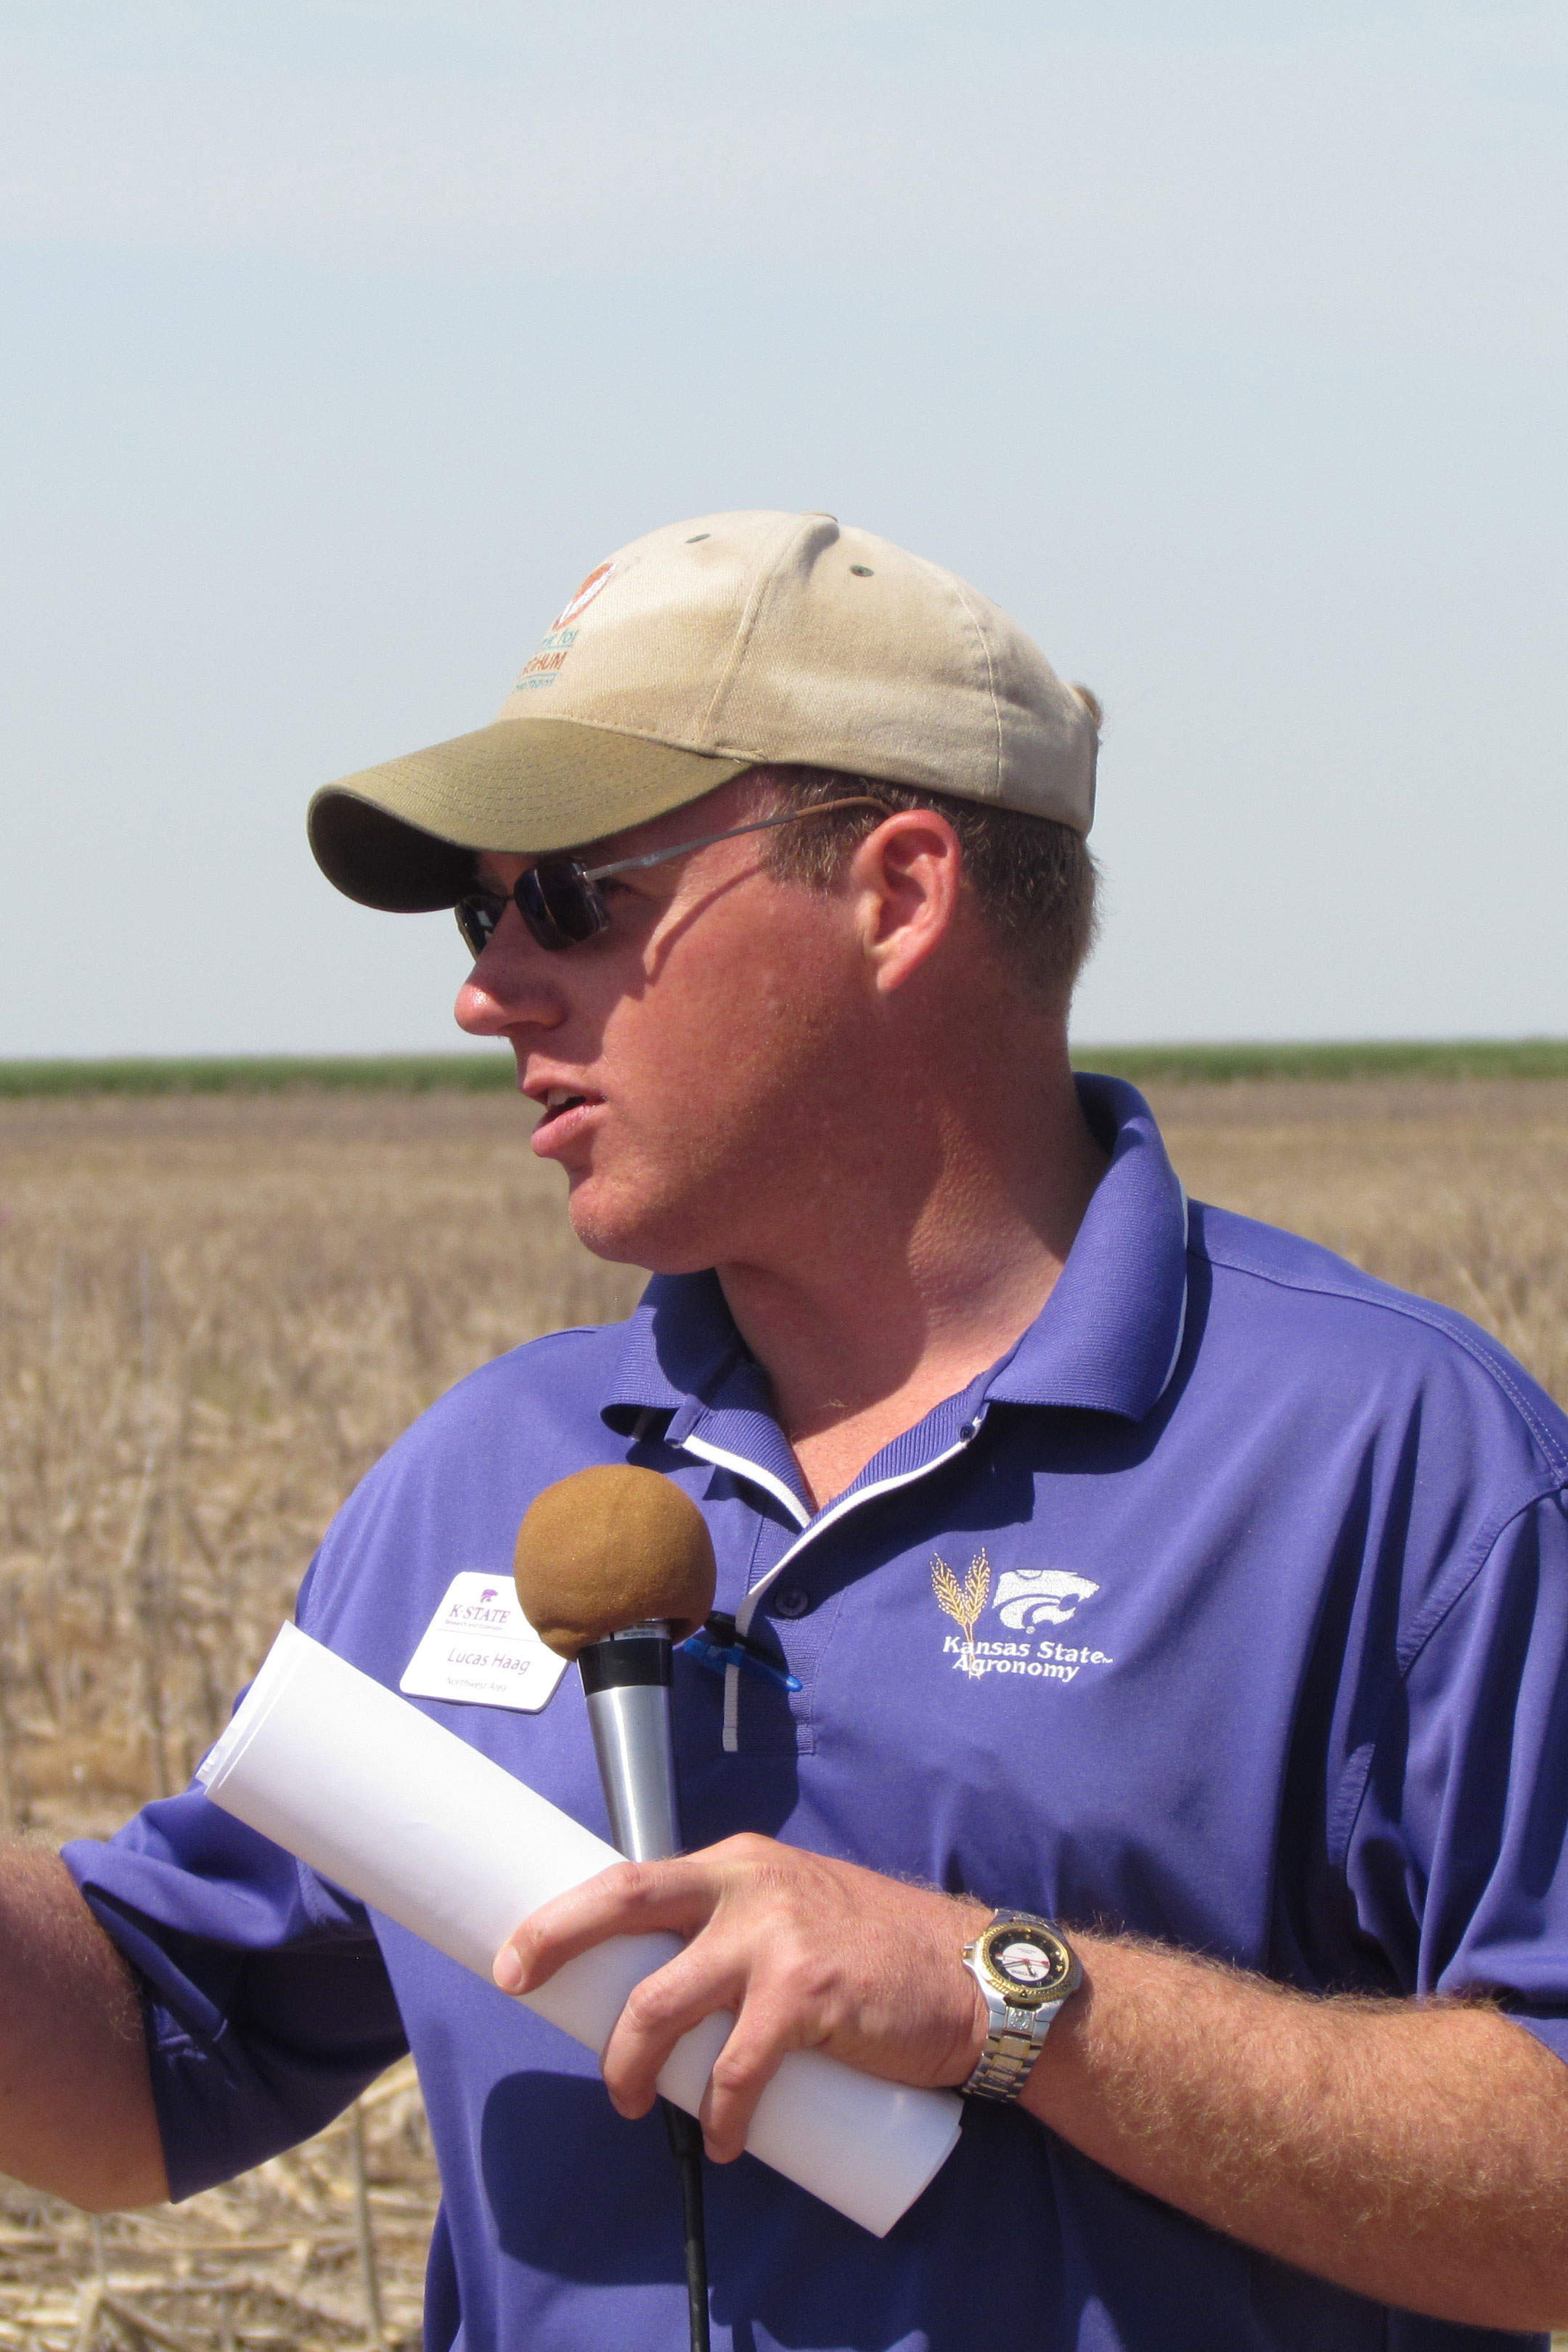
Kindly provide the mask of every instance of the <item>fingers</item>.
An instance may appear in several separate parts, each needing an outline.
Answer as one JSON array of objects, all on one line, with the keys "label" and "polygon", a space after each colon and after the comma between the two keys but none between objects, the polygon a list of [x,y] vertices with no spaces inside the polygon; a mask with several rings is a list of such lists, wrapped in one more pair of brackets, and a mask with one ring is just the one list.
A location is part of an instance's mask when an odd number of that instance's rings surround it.
[{"label": "fingers", "polygon": [[715,2162],[729,2162],[744,2152],[758,2102],[786,2055],[803,2046],[799,2021],[784,2010],[765,2011],[760,2003],[749,2002],[714,2063],[700,2116],[708,2153]]},{"label": "fingers", "polygon": [[723,2013],[733,2021],[710,2072],[700,2115],[711,2155],[723,2161],[741,2152],[760,2096],[787,2053],[817,2047],[868,2073],[912,2084],[962,2082],[984,2035],[984,2004],[962,1961],[962,1947],[990,1915],[986,1906],[888,1879],[857,1866],[748,1835],[665,1863],[616,1865],[543,1906],[520,1927],[495,1958],[495,1980],[507,1992],[531,1992],[567,1961],[608,1937],[667,1929],[683,1939],[684,1948],[635,1986],[604,2051],[603,2073],[615,2105],[628,2117],[647,2113],[672,2050],[701,2020]]},{"label": "fingers", "polygon": [[602,2058],[604,2079],[616,2110],[632,2118],[647,2112],[657,2095],[659,2076],[682,2037],[709,2019],[722,2016],[730,2030],[712,2066],[700,2114],[709,2154],[721,2162],[742,2153],[758,2100],[786,2053],[821,2037],[814,2016],[782,1997],[778,1988],[763,1984],[736,1949],[705,1950],[700,1943],[633,1988]]},{"label": "fingers", "polygon": [[608,1937],[662,1929],[686,1936],[695,1933],[712,1910],[713,1895],[697,1858],[680,1858],[673,1862],[646,1864],[620,1863],[547,1903],[523,1921],[496,1956],[492,1972],[499,1988],[514,1995],[534,1990],[568,1960]]},{"label": "fingers", "polygon": [[533,1990],[569,1960],[610,1937],[662,1929],[699,1939],[633,1989],[604,2053],[603,2073],[613,2104],[629,2118],[647,2113],[658,2095],[658,2078],[679,2041],[702,2021],[722,2011],[744,2014],[720,2054],[705,2095],[701,2118],[710,2155],[721,2162],[742,2153],[757,2101],[787,2052],[820,2039],[826,2026],[816,2004],[806,2001],[781,1949],[773,1949],[773,1982],[759,1981],[754,1942],[738,1925],[720,1927],[715,1920],[731,1879],[757,1858],[749,1848],[772,1843],[738,1838],[703,1854],[652,1864],[619,1864],[547,1904],[523,1922],[495,1958],[492,1975],[500,1990],[515,1995]]}]

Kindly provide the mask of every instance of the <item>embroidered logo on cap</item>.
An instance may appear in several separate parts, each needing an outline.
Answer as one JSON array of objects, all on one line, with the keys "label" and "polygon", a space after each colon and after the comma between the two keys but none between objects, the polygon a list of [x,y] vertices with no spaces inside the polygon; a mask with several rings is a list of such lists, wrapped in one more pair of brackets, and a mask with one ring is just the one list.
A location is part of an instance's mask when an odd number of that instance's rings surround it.
[{"label": "embroidered logo on cap", "polygon": [[514,692],[553,685],[579,633],[572,625],[605,585],[615,567],[613,561],[601,564],[584,580],[514,680]]},{"label": "embroidered logo on cap", "polygon": [[569,626],[605,587],[615,567],[614,562],[605,562],[587,575],[552,625],[552,633],[560,631]]}]

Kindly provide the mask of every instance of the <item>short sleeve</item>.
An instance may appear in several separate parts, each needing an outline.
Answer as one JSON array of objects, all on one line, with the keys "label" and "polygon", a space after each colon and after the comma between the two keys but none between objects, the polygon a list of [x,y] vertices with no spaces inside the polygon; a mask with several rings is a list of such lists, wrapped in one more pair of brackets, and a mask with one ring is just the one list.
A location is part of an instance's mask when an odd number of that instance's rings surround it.
[{"label": "short sleeve", "polygon": [[362,1906],[209,1802],[199,1788],[149,1806],[112,1840],[68,1844],[62,1855],[91,1908],[135,1971],[143,2004],[154,2098],[172,2189],[176,2200],[239,2173],[319,2130],[407,2049],[396,2002],[369,1918]]},{"label": "short sleeve", "polygon": [[1406,1995],[1489,1992],[1559,2054],[1568,2058],[1568,1515],[1561,1491],[1536,1500],[1503,1526],[1477,1568],[1408,1637],[1407,1653],[1369,1748],[1356,1762],[1365,1780],[1349,1833],[1343,1863],[1358,1933],[1374,1947]]}]

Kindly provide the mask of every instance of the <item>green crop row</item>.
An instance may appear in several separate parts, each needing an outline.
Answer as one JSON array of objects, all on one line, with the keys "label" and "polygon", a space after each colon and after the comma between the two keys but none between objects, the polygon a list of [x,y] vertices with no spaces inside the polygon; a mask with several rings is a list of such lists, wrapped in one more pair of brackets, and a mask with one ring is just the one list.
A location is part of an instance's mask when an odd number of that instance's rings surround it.
[{"label": "green crop row", "polygon": [[[516,1082],[510,1052],[369,1056],[255,1056],[0,1061],[0,1097],[107,1094],[146,1095],[268,1092],[304,1089],[408,1092],[505,1090]],[[1240,1080],[1534,1079],[1568,1077],[1568,1039],[1542,1037],[1518,1040],[1391,1041],[1076,1047],[1078,1065],[1142,1082],[1209,1084]]]}]

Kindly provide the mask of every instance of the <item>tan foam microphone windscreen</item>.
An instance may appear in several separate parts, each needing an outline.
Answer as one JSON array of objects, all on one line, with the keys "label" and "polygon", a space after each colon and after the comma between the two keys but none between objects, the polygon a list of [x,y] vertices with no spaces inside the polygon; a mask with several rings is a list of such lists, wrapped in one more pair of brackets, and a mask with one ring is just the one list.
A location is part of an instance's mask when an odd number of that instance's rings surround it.
[{"label": "tan foam microphone windscreen", "polygon": [[706,1618],[713,1603],[716,1573],[711,1540],[700,1512],[682,1489],[657,1473],[626,1465],[608,1465],[576,1472],[541,1492],[523,1517],[515,1546],[515,1578],[521,1609],[542,1639],[555,1653],[573,1660],[593,1642],[648,1619],[669,1619],[674,1638],[683,1638]]}]

